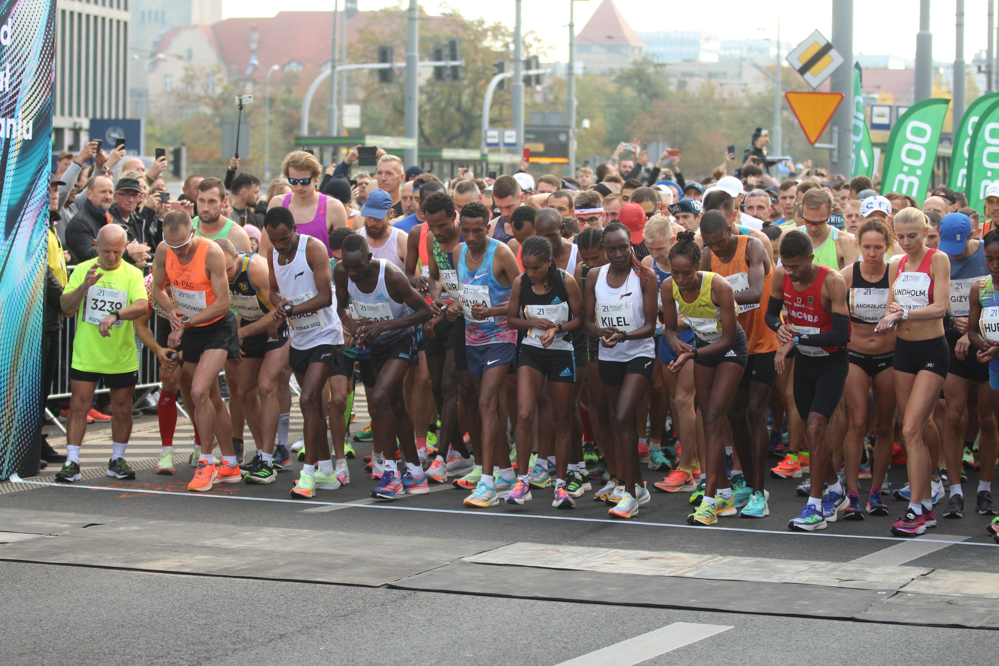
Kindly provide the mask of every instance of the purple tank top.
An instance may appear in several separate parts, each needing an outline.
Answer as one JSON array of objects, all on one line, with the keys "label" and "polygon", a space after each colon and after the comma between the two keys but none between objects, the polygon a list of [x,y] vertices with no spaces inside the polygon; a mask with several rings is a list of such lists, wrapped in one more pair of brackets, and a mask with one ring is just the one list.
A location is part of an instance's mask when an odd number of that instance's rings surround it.
[{"label": "purple tank top", "polygon": [[[313,220],[305,224],[297,223],[297,229],[298,233],[314,237],[322,243],[327,250],[329,258],[332,258],[332,253],[329,247],[329,232],[327,228],[326,213],[327,197],[321,194],[316,214]],[[282,206],[289,209],[292,194],[290,193],[285,196]]]}]

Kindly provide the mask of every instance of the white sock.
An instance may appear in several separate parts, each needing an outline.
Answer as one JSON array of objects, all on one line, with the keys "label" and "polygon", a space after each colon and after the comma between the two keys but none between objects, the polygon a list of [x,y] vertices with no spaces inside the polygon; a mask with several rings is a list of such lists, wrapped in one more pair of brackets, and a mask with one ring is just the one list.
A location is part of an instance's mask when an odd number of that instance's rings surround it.
[{"label": "white sock", "polygon": [[565,487],[566,483],[563,479],[557,478],[556,480],[555,487],[557,488],[560,486]]},{"label": "white sock", "polygon": [[822,507],[822,502],[821,498],[817,498],[809,497],[807,501],[807,504],[815,507],[821,511]]},{"label": "white sock", "polygon": [[490,489],[495,489],[495,478],[491,475],[486,475],[484,472],[480,480]]},{"label": "white sock", "polygon": [[586,465],[585,461],[580,461],[577,465],[577,470],[580,474],[584,474],[586,471]]},{"label": "white sock", "polygon": [[715,506],[715,499],[714,497],[710,497],[704,496],[702,500],[702,502],[706,503],[713,507]]},{"label": "white sock", "polygon": [[556,466],[556,457],[554,456],[549,456],[547,459],[548,463],[552,466]]},{"label": "white sock", "polygon": [[725,449],[726,456],[731,456],[733,453],[733,447],[729,446],[726,446]]},{"label": "white sock", "polygon": [[422,466],[418,464],[406,463],[406,467],[408,472],[413,478],[418,479],[423,477],[424,473]]},{"label": "white sock", "polygon": [[567,472],[578,472],[578,467],[574,464],[571,464],[567,465]]},{"label": "white sock", "polygon": [[68,445],[67,448],[67,461],[72,462],[79,464],[79,458],[80,446]]},{"label": "white sock", "polygon": [[202,452],[199,455],[199,462],[203,461],[209,464],[214,464],[213,458],[211,454],[206,454]]},{"label": "white sock", "polygon": [[319,471],[326,475],[331,475],[334,473],[334,469],[332,460],[328,459],[323,461],[318,461]]},{"label": "white sock", "polygon": [[315,466],[307,464],[303,466],[302,471],[308,476],[315,477]]},{"label": "white sock", "polygon": [[288,443],[288,437],[290,426],[290,413],[284,413],[279,415],[279,421],[277,433],[278,435],[278,444],[287,447]]},{"label": "white sock", "polygon": [[922,504],[924,512],[932,512],[933,510],[933,505],[932,501],[928,500],[924,500]]},{"label": "white sock", "polygon": [[909,502],[909,510],[913,511],[917,516],[921,516],[923,512],[922,506],[917,503],[913,503]]},{"label": "white sock", "polygon": [[237,459],[235,455],[231,456],[222,456],[224,462],[225,462],[231,467],[236,467],[238,463],[237,464]]},{"label": "white sock", "polygon": [[161,454],[163,454],[174,451],[173,450],[173,446],[172,445],[168,446],[163,446],[161,452]]},{"label": "white sock", "polygon": [[265,452],[260,452],[261,457],[262,461],[269,465],[273,464],[273,454],[263,453]]},{"label": "white sock", "polygon": [[113,450],[111,458],[113,460],[123,458],[128,443],[121,443],[113,442],[112,447]]},{"label": "white sock", "polygon": [[839,495],[842,496],[845,494],[842,486],[841,481],[838,481],[834,484],[829,486],[828,492],[835,492]]},{"label": "white sock", "polygon": [[725,488],[723,489],[717,489],[716,494],[721,496],[723,499],[730,500],[733,498],[733,494],[731,488]]},{"label": "white sock", "polygon": [[986,491],[991,492],[991,481],[979,481],[978,488],[978,492]]},{"label": "white sock", "polygon": [[510,482],[516,480],[517,476],[512,467],[500,470],[500,477],[505,481]]},{"label": "white sock", "polygon": [[396,461],[391,460],[384,461],[385,471],[392,471],[393,475],[398,474],[398,470]]},{"label": "white sock", "polygon": [[961,484],[950,485],[950,495],[951,497],[955,496],[959,496],[963,497],[963,490]]}]

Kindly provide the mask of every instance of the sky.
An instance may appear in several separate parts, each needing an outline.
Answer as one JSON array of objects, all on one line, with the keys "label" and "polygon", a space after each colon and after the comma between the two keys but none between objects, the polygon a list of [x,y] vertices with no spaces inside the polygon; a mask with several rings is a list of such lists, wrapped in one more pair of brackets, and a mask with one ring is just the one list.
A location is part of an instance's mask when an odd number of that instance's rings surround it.
[{"label": "sky", "polygon": [[[831,0],[813,0],[807,4],[809,11],[802,11],[800,3],[770,0],[748,3],[743,0],[715,0],[711,3],[687,2],[654,3],[649,0],[616,0],[616,4],[632,28],[638,31],[699,31],[716,34],[720,39],[776,39],[777,18],[780,17],[780,37],[785,53],[817,29],[831,39]],[[889,55],[913,60],[919,23],[919,2],[915,0],[855,0],[854,52],[872,55]],[[550,59],[565,62],[568,51],[569,0],[528,0],[523,2],[522,19],[525,30],[533,30],[552,49]],[[236,0],[224,0],[223,17],[273,16],[278,11],[330,10],[331,0]],[[478,0],[421,0],[421,5],[432,15],[448,6],[468,17],[481,16],[490,22],[499,21],[514,26],[515,0],[495,0],[489,3]],[[955,0],[932,0],[930,29],[933,34],[934,61],[953,62],[955,58]],[[965,0],[965,60],[970,63],[975,52],[985,50],[987,46],[987,0]],[[575,0],[575,21],[578,34],[601,0]],[[358,0],[358,9],[365,11],[400,5],[400,0]],[[710,24],[705,24],[704,7],[710,7]],[[668,13],[663,11],[663,5],[671,7]]]}]

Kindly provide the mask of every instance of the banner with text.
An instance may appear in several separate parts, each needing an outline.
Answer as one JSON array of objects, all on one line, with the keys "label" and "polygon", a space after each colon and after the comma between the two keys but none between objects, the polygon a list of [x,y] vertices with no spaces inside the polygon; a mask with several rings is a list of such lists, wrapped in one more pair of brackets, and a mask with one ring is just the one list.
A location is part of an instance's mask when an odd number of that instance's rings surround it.
[{"label": "banner with text", "polygon": [[44,274],[47,237],[54,67],[53,55],[55,0],[13,0],[0,7],[0,196],[0,214],[4,222],[0,235],[0,372],[0,480],[15,474],[36,474],[38,463],[37,435],[40,423],[41,343]]},{"label": "banner with text", "polygon": [[955,191],[965,191],[968,181],[968,161],[970,153],[971,141],[975,133],[982,112],[999,99],[999,93],[987,93],[974,100],[963,115],[953,145],[948,186]]},{"label": "banner with text", "polygon": [[908,109],[898,120],[892,130],[887,147],[881,189],[881,193],[896,192],[912,196],[921,207],[927,194],[938,149],[943,123],[950,101],[945,98],[933,98],[919,102]]},{"label": "banner with text", "polygon": [[998,98],[981,111],[975,130],[971,138],[967,164],[967,187],[965,191],[969,206],[979,211],[983,210],[985,191],[993,182],[999,182],[999,100]]},{"label": "banner with text", "polygon": [[873,147],[868,127],[865,120],[862,90],[862,72],[859,62],[854,66],[853,91],[853,114],[851,168],[851,178],[861,175],[872,177],[875,168]]}]

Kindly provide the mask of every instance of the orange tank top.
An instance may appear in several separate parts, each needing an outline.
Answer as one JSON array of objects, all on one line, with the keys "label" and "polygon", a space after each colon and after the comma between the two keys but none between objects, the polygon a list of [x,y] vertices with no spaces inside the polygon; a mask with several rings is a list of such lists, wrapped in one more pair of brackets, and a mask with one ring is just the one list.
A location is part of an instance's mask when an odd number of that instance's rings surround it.
[{"label": "orange tank top", "polygon": [[[197,244],[194,255],[187,264],[181,264],[174,252],[168,250],[166,258],[166,281],[172,285],[174,298],[179,308],[192,315],[202,311],[215,301],[215,295],[206,270],[206,258],[209,241],[196,236],[191,242]],[[200,327],[209,325],[221,319],[224,314],[211,321],[196,325]]]},{"label": "orange tank top", "polygon": [[[738,319],[746,334],[749,355],[774,352],[779,346],[776,334],[766,325],[765,316],[769,300],[773,270],[772,263],[769,271],[765,276],[760,303],[738,305],[739,312]],[[749,267],[746,257],[746,248],[751,236],[741,235],[736,237],[737,247],[733,257],[728,263],[723,263],[712,253],[710,270],[726,278],[736,293],[749,288]]]}]

